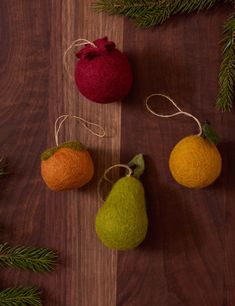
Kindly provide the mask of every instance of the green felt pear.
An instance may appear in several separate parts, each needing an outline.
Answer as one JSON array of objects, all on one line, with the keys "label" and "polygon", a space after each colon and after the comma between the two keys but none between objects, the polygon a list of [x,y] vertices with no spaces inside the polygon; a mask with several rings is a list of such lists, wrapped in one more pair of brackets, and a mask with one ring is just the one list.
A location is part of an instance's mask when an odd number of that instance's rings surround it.
[{"label": "green felt pear", "polygon": [[119,250],[124,250],[133,249],[143,242],[147,233],[148,221],[146,210],[145,195],[144,188],[139,178],[144,171],[144,162],[143,155],[139,154],[127,165],[130,167],[135,167],[135,169],[132,173],[132,175],[126,176],[120,179],[115,183],[106,200],[98,212],[96,218],[96,232],[99,238],[106,247]]}]

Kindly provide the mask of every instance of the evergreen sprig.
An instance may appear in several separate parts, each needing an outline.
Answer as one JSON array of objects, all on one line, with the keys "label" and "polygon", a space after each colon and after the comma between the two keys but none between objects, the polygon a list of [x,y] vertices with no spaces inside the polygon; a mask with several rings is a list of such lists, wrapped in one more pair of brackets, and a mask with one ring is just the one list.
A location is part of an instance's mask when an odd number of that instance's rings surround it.
[{"label": "evergreen sprig", "polygon": [[132,0],[99,0],[93,4],[93,8],[98,11],[104,11],[110,14],[117,14],[126,16],[134,18],[140,26],[149,27],[161,24],[172,16],[177,14],[190,13],[204,9],[207,9],[222,1],[216,0],[155,0],[138,0],[140,1]]},{"label": "evergreen sprig", "polygon": [[0,244],[0,267],[4,267],[19,268],[24,269],[31,270],[35,272],[49,272],[53,270],[57,256],[55,252],[46,248],[26,247],[22,246],[12,247],[8,246],[8,244]]},{"label": "evergreen sprig", "polygon": [[29,287],[18,287],[16,288],[9,288],[2,291],[0,291],[0,306],[41,306],[42,304],[40,298],[40,293],[37,288]]},{"label": "evergreen sprig", "polygon": [[[57,254],[53,251],[46,248],[31,247],[19,246],[15,247],[11,247],[6,243],[4,244],[0,244],[0,268],[10,267],[11,268],[18,268],[30,270],[36,272],[51,272],[54,268],[57,257]],[[40,299],[40,293],[37,288],[31,287],[18,287],[14,288],[10,288],[0,291],[0,306],[42,306],[42,303]],[[7,174],[6,167],[7,167],[6,158],[0,157],[0,177]]]},{"label": "evergreen sprig", "polygon": [[[189,0],[191,1],[185,0],[97,0],[97,2],[93,4],[93,8],[97,11],[103,11],[109,14],[114,14],[123,15],[134,19],[141,27],[149,27],[161,24],[174,15],[187,13],[188,14],[210,8],[221,2],[235,4],[235,0]],[[225,33],[225,46],[223,54],[223,59],[220,70],[219,81],[219,92],[216,106],[222,111],[229,111],[231,110],[235,94],[234,95],[235,75],[235,14],[233,14],[225,24],[224,35]]]},{"label": "evergreen sprig", "polygon": [[235,12],[226,22],[224,28],[225,40],[224,38],[225,43],[225,47],[223,53],[223,60],[220,68],[219,81],[219,93],[217,101],[217,107],[222,111],[231,111],[234,98],[235,73]]}]

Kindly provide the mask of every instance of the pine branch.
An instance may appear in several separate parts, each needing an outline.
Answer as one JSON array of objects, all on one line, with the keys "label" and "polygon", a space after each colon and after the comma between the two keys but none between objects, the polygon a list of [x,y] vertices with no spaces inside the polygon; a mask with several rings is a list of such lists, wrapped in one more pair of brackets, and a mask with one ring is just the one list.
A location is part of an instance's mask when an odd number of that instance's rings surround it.
[{"label": "pine branch", "polygon": [[0,157],[0,176],[6,175],[7,173],[6,169],[7,167],[7,161],[5,157]]},{"label": "pine branch", "polygon": [[20,268],[23,269],[31,270],[35,272],[49,272],[53,270],[57,256],[54,251],[50,250],[46,248],[37,248],[20,246],[16,247],[10,247],[6,244],[0,244],[0,267]]},{"label": "pine branch", "polygon": [[40,301],[39,291],[35,288],[29,288],[19,287],[17,288],[9,288],[2,291],[0,291],[0,306],[42,306],[41,299]]},{"label": "pine branch", "polygon": [[217,101],[217,107],[222,111],[229,111],[231,110],[234,98],[235,73],[235,14],[233,14],[228,20],[225,24],[224,30],[225,38],[225,47],[223,53],[223,59],[220,70],[219,81],[219,95]]},{"label": "pine branch", "polygon": [[162,1],[156,1],[149,0],[151,1],[143,0],[139,1],[133,0],[113,0],[115,1],[109,0],[100,0],[92,4],[93,9],[97,11],[103,11],[108,13],[109,14],[116,14],[123,15],[131,17],[138,17],[139,14],[144,13],[148,13],[158,5]]},{"label": "pine branch", "polygon": [[168,1],[167,5],[163,2],[158,6],[159,12],[158,11],[156,15],[153,10],[148,14],[140,14],[136,19],[137,23],[141,26],[146,27],[150,27],[156,25],[162,24],[163,23],[173,16],[178,14],[182,14],[186,13],[189,14],[194,12],[198,12],[204,9],[208,9],[214,6],[221,1],[217,0],[190,0],[192,1],[184,0],[170,0],[172,1]]},{"label": "pine branch", "polygon": [[[123,15],[129,17],[134,18],[140,26],[145,27],[149,27],[161,24],[174,15],[179,14],[197,12],[203,9],[208,9],[217,4],[221,2],[221,0],[161,0],[140,0],[138,1],[134,0],[99,0],[91,6],[97,11],[103,11],[109,14],[114,14]],[[234,0],[226,0],[226,2],[234,3]]]}]

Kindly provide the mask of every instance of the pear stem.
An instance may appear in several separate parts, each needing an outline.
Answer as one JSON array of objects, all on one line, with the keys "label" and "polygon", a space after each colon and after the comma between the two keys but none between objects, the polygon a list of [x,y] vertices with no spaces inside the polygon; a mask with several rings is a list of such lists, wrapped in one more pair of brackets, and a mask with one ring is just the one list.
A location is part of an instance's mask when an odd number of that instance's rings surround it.
[{"label": "pear stem", "polygon": [[143,154],[139,154],[135,156],[134,157],[128,164],[128,166],[132,168],[133,172],[132,171],[132,176],[136,178],[136,179],[140,179],[141,175],[144,173],[145,167],[145,163],[144,159]]}]

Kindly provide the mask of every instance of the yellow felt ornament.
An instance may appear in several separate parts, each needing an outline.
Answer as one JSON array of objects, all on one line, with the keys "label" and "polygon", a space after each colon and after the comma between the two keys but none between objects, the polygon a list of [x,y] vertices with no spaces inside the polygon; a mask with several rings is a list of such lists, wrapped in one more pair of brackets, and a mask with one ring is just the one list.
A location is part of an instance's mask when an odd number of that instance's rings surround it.
[{"label": "yellow felt ornament", "polygon": [[[59,145],[58,139],[58,135],[62,125],[67,119],[72,118],[77,120],[89,131],[93,134],[99,137],[104,137],[105,133],[102,127],[94,123],[89,122],[80,117],[72,115],[63,115],[58,117],[55,123],[55,137],[56,147],[48,149],[41,154],[41,174],[44,181],[49,188],[54,191],[60,191],[74,189],[82,187],[90,181],[94,174],[94,165],[90,154],[86,147],[78,141],[68,142]],[[101,131],[101,133],[97,133],[88,127],[88,125],[98,127]]]},{"label": "yellow felt ornament", "polygon": [[[179,115],[184,115],[192,118],[197,122],[199,129],[199,133],[195,135],[191,135],[184,138],[177,143],[170,154],[169,163],[169,169],[174,179],[180,184],[189,188],[203,188],[212,184],[220,175],[222,168],[222,159],[217,147],[219,140],[217,134],[213,131],[208,123],[206,123],[202,126],[198,119],[191,114],[183,111],[178,107],[174,101],[167,96],[162,94],[152,94],[146,100],[146,106],[149,112],[150,112],[156,116],[166,118],[173,117]],[[168,115],[157,114],[149,105],[149,100],[155,96],[159,96],[167,99],[175,106],[178,111],[175,113]]]}]

